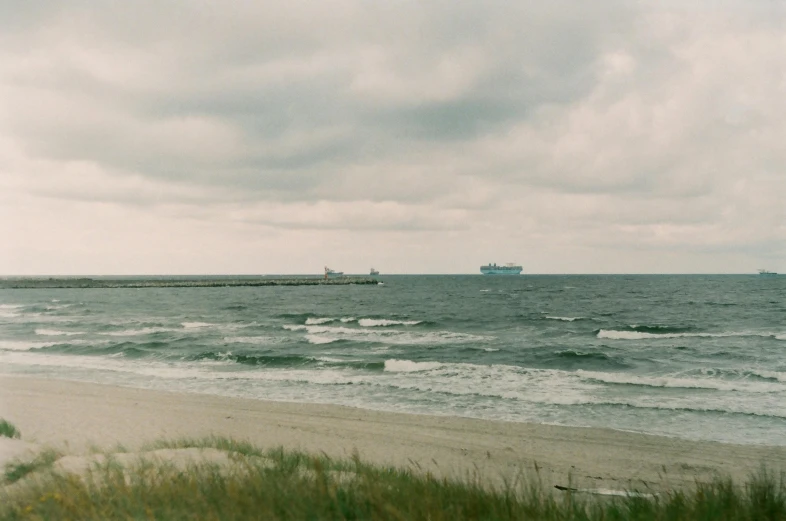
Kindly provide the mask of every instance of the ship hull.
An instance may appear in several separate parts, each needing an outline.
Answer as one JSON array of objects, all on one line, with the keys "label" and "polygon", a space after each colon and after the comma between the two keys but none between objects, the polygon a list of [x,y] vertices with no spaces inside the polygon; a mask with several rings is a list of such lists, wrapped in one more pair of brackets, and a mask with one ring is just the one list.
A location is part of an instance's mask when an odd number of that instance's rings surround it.
[{"label": "ship hull", "polygon": [[512,270],[490,269],[481,269],[481,273],[484,275],[520,275],[522,270]]}]

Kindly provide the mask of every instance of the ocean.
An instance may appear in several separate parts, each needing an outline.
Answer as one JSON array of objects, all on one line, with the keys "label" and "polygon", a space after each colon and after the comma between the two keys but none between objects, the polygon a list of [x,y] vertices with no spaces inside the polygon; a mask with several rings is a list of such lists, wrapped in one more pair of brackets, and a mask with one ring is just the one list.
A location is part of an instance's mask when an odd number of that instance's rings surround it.
[{"label": "ocean", "polygon": [[337,404],[379,410],[577,426],[592,426],[686,438],[750,444],[786,445],[786,277],[727,276],[382,276],[377,286],[347,286],[0,290],[0,374],[66,379],[152,389],[272,400]]}]

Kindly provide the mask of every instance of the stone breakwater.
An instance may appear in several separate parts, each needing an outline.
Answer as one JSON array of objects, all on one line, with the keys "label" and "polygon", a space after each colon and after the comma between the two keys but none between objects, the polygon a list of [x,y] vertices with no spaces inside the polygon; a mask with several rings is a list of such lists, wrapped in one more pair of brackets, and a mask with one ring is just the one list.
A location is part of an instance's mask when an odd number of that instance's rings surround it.
[{"label": "stone breakwater", "polygon": [[163,288],[202,287],[243,287],[266,286],[314,286],[329,285],[334,286],[353,285],[376,285],[380,281],[367,277],[353,277],[350,276],[324,279],[323,277],[284,277],[229,279],[212,279],[208,278],[192,279],[113,279],[69,278],[30,278],[0,279],[0,289],[25,289],[92,288],[100,289],[109,288]]}]

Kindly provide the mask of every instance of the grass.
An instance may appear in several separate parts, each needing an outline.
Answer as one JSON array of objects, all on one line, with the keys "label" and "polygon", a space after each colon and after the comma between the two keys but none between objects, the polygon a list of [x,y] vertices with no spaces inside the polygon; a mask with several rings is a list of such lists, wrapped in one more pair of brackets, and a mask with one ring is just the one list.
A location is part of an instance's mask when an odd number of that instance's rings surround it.
[{"label": "grass", "polygon": [[41,472],[38,479],[29,479],[5,499],[0,493],[0,520],[43,519],[177,519],[231,520],[250,519],[442,520],[484,519],[489,520],[675,520],[786,520],[786,483],[783,478],[762,470],[740,486],[722,478],[687,491],[675,491],[651,498],[633,497],[610,498],[544,489],[538,482],[510,484],[496,489],[483,484],[477,476],[463,481],[442,480],[424,472],[369,465],[356,456],[342,460],[279,449],[262,450],[249,444],[221,438],[181,440],[152,443],[147,449],[200,447],[227,450],[232,456],[233,465],[227,468],[209,464],[193,465],[186,470],[161,463],[142,462],[126,470],[110,464],[98,465],[87,476],[63,475],[50,471]]},{"label": "grass", "polygon": [[21,434],[17,428],[11,423],[4,419],[0,418],[0,437],[16,438],[20,438]]},{"label": "grass", "polygon": [[3,475],[5,484],[10,484],[15,483],[31,473],[50,468],[55,461],[61,457],[61,454],[54,450],[48,449],[39,454],[31,461],[17,461],[6,464]]}]

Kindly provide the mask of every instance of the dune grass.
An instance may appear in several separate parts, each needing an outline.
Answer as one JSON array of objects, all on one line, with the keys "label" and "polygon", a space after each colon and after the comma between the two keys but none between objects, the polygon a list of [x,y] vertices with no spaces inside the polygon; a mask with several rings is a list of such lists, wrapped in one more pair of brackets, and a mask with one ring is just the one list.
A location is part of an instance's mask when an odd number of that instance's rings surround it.
[{"label": "dune grass", "polygon": [[20,438],[21,434],[17,428],[11,423],[4,419],[0,418],[0,437],[16,438]]},{"label": "dune grass", "polygon": [[189,519],[224,520],[250,519],[445,520],[676,520],[786,520],[786,485],[783,478],[762,471],[740,486],[726,479],[698,485],[693,490],[672,492],[653,497],[629,497],[611,498],[545,489],[537,482],[523,482],[495,489],[485,485],[477,477],[458,482],[411,470],[376,466],[365,463],[357,456],[343,461],[280,449],[262,450],[249,444],[220,438],[201,440],[180,440],[152,443],[150,449],[199,447],[225,450],[231,455],[232,465],[194,464],[184,470],[166,464],[142,462],[126,470],[110,464],[98,465],[87,476],[65,475],[46,470],[0,502],[0,520],[37,519],[161,519],[172,520]]},{"label": "dune grass", "polygon": [[11,484],[20,480],[30,474],[36,472],[50,468],[55,461],[61,457],[60,453],[52,449],[47,449],[40,453],[32,461],[17,461],[6,464],[3,474],[3,479],[6,484]]}]

